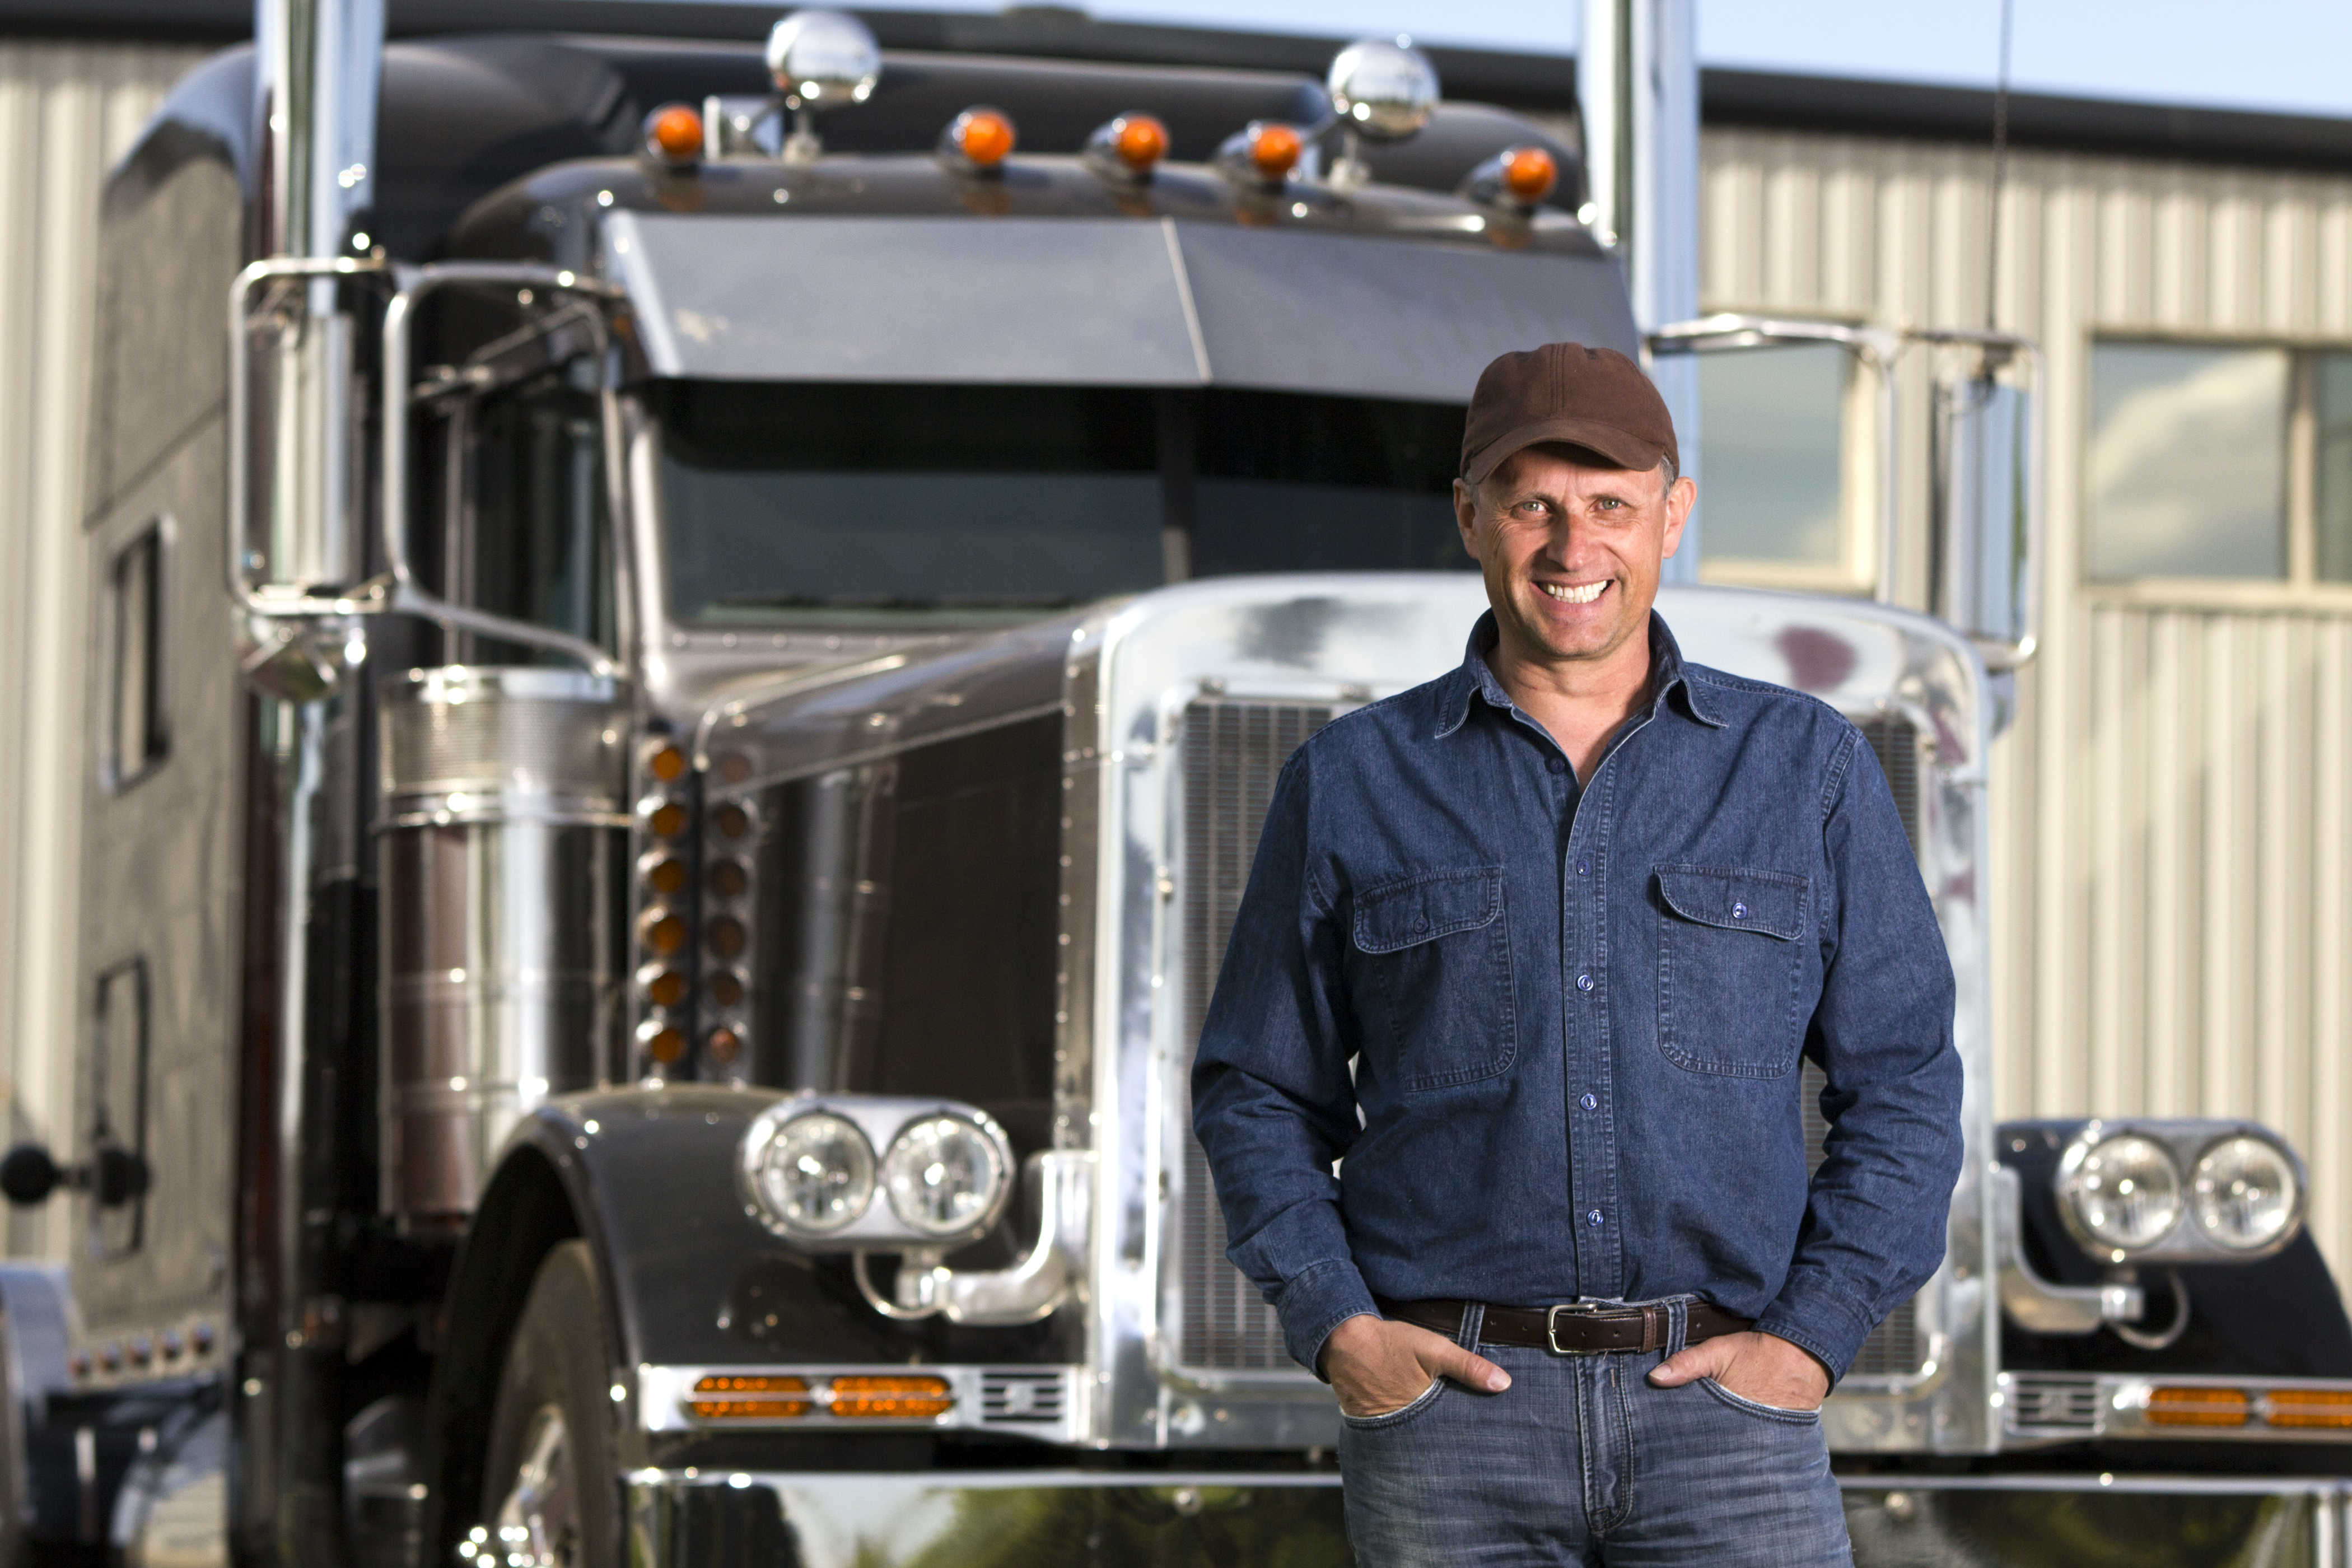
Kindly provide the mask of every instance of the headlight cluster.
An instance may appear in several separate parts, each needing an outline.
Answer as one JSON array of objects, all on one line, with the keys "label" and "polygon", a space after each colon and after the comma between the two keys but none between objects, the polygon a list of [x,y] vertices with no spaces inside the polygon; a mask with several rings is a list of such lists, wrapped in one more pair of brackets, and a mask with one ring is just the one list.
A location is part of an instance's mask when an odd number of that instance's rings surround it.
[{"label": "headlight cluster", "polygon": [[[745,1134],[740,1166],[749,1213],[774,1233],[803,1242],[889,1250],[893,1246],[937,1246],[974,1238],[993,1224],[1008,1195],[1013,1164],[1009,1142],[999,1125],[977,1109],[931,1101],[836,1097],[785,1100],[756,1118]],[[874,1202],[878,1184],[886,1202]]]},{"label": "headlight cluster", "polygon": [[2174,1259],[2221,1253],[2245,1256],[2273,1250],[2291,1237],[2301,1220],[2305,1182],[2294,1154],[2268,1134],[2244,1126],[2181,1122],[2111,1130],[2093,1121],[2070,1145],[2061,1162],[2056,1188],[2066,1220],[2086,1247],[2111,1262],[2159,1258]]}]

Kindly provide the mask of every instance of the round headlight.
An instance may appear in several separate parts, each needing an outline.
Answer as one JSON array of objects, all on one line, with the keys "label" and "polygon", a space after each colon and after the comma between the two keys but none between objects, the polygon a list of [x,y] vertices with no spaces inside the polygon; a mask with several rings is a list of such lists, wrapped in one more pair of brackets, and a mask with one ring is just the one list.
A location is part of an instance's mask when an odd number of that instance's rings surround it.
[{"label": "round headlight", "polygon": [[1345,123],[1373,142],[1397,142],[1412,137],[1428,122],[1441,96],[1437,74],[1428,57],[1403,40],[1368,39],[1349,46],[1335,58],[1327,79],[1327,89],[1335,111]]},{"label": "round headlight", "polygon": [[775,24],[766,46],[765,61],[772,80],[798,107],[830,108],[845,103],[862,103],[872,94],[881,71],[881,56],[872,33],[856,18],[837,11],[813,9],[796,12]]},{"label": "round headlight", "polygon": [[870,1205],[875,1185],[875,1159],[864,1132],[851,1121],[828,1112],[812,1112],[787,1121],[772,1133],[757,1164],[753,1184],[762,1208],[786,1229],[814,1235],[832,1234],[855,1223]]},{"label": "round headlight", "polygon": [[901,1131],[883,1161],[883,1181],[892,1207],[902,1222],[925,1236],[946,1237],[968,1231],[988,1219],[1005,1186],[1005,1160],[995,1141],[979,1127],[961,1117],[941,1114],[918,1120]]},{"label": "round headlight", "polygon": [[2234,1250],[2255,1250],[2277,1241],[2293,1226],[2300,1206],[2300,1184],[2292,1160],[2267,1140],[2242,1135],[2221,1139],[2201,1153],[2191,1173],[2191,1212],[2200,1227],[2217,1244]]},{"label": "round headlight", "polygon": [[2060,1193],[2075,1218],[2091,1237],[2109,1247],[2127,1250],[2153,1245],[2174,1228],[2181,1214],[2181,1178],[2171,1155],[2160,1143],[2138,1135],[2122,1134],[2095,1144],[2060,1177]]}]

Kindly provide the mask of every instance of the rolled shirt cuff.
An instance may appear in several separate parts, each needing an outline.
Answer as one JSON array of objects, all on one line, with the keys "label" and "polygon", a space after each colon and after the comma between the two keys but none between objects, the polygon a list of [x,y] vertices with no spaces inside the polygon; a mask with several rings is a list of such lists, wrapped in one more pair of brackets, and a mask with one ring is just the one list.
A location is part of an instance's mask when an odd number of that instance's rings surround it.
[{"label": "rolled shirt cuff", "polygon": [[1320,1352],[1333,1330],[1354,1315],[1378,1315],[1378,1309],[1356,1266],[1348,1259],[1330,1259],[1312,1266],[1286,1281],[1274,1302],[1285,1335],[1286,1346],[1294,1360],[1324,1379],[1319,1363]]},{"label": "rolled shirt cuff", "polygon": [[1770,1333],[1803,1349],[1822,1363],[1834,1384],[1843,1376],[1877,1321],[1857,1304],[1822,1284],[1805,1285],[1791,1278],[1782,1293],[1753,1325],[1757,1331]]}]

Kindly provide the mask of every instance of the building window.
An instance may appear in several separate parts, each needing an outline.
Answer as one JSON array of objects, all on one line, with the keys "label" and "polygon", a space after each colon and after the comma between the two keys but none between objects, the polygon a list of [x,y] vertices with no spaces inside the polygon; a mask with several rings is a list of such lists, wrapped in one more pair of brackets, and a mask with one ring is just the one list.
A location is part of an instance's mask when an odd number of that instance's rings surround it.
[{"label": "building window", "polygon": [[2217,347],[2159,343],[2100,342],[2094,348],[2088,470],[2088,575],[2096,582],[2164,577],[2284,581],[2289,563],[2287,464],[2293,370],[2290,352],[2277,347]]},{"label": "building window", "polygon": [[148,525],[113,556],[108,584],[109,680],[103,767],[107,787],[119,791],[144,774],[163,758],[168,746],[162,703],[162,661],[163,530],[160,520]]},{"label": "building window", "polygon": [[2320,583],[2352,584],[2352,353],[2335,353],[2314,355],[2315,542],[2315,575]]},{"label": "building window", "polygon": [[1873,530],[1865,524],[1872,496],[1868,400],[1851,354],[1836,343],[1821,342],[1702,353],[1698,358],[1701,400],[1700,500],[1701,572],[1708,581],[1832,592],[1868,592],[1874,580]]}]

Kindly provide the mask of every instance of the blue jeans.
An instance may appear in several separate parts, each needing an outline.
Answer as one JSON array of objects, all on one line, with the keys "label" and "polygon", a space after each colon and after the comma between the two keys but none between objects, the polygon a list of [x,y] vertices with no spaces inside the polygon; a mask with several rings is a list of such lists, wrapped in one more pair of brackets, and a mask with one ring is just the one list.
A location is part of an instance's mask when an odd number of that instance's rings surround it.
[{"label": "blue jeans", "polygon": [[[1646,1373],[1684,1345],[1684,1314],[1678,1303],[1664,1351],[1566,1357],[1540,1350],[1492,1345],[1477,1351],[1509,1372],[1513,1384],[1500,1394],[1481,1394],[1444,1379],[1404,1408],[1376,1416],[1345,1416],[1339,1451],[1348,1530],[1361,1568],[1451,1568],[1454,1565],[1655,1564],[1795,1568],[1851,1563],[1851,1546],[1818,1413],[1781,1411],[1744,1400],[1708,1380],[1664,1390],[1647,1383]],[[1479,1309],[1471,1308],[1460,1342],[1475,1347]]]}]

